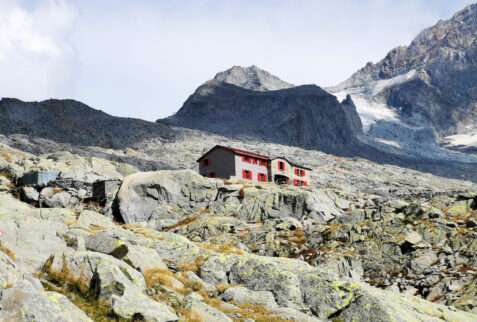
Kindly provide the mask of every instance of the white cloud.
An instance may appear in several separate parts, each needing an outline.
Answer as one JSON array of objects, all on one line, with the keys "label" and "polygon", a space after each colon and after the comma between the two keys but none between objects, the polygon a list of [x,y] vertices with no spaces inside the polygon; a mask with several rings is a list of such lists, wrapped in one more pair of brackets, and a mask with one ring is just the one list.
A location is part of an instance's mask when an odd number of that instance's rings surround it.
[{"label": "white cloud", "polygon": [[73,94],[74,80],[74,73],[77,68],[76,53],[73,44],[68,40],[73,30],[76,11],[68,2],[58,0],[44,1],[40,4],[31,5],[27,10],[19,1],[11,0],[0,0],[0,7],[0,96],[5,97],[16,97],[26,100],[39,100],[52,97],[66,97]]},{"label": "white cloud", "polygon": [[[25,99],[42,99],[51,97],[74,98],[112,114],[153,120],[173,114],[198,86],[217,72],[235,65],[256,65],[269,71],[285,80],[296,84],[315,83],[321,86],[333,85],[345,79],[368,61],[378,61],[394,46],[408,44],[419,31],[441,19],[446,19],[466,4],[465,0],[448,1],[444,0],[344,0],[340,1],[284,0],[249,0],[245,1],[193,0],[173,1],[157,0],[101,0],[38,1],[30,0],[0,0],[0,93],[4,96],[14,96]],[[4,70],[10,75],[5,77]]]}]

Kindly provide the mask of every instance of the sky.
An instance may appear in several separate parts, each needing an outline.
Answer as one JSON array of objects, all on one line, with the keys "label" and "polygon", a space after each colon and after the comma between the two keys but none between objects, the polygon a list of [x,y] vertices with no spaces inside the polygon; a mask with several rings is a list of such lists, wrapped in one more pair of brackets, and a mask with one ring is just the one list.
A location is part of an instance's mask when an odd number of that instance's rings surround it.
[{"label": "sky", "polygon": [[408,44],[423,29],[434,24],[440,19],[447,19],[473,1],[455,0],[246,0],[238,1],[212,0],[0,0],[0,97],[17,97],[25,101],[37,101],[51,98],[79,100],[92,107],[117,116],[140,118],[152,121],[174,114],[197,87],[217,73],[235,65],[246,66],[255,65],[293,84],[316,84],[324,87],[338,84],[367,63],[380,61],[392,47]]}]

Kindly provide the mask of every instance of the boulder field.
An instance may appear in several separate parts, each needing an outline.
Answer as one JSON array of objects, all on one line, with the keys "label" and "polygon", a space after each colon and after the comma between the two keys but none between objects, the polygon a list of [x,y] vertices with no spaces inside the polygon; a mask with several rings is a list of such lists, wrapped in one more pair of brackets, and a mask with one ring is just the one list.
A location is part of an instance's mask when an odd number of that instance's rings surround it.
[{"label": "boulder field", "polygon": [[25,197],[14,193],[19,187],[5,189],[0,195],[0,228],[2,232],[0,250],[0,319],[7,321],[102,321],[106,320],[187,321],[274,321],[283,320],[306,321],[477,321],[475,278],[476,223],[477,193],[468,192],[453,196],[442,195],[404,200],[353,192],[345,193],[332,189],[322,189],[204,178],[190,170],[166,171],[138,172],[125,176],[118,191],[107,197],[110,207],[105,209],[99,204],[70,208],[46,207],[22,201]]}]

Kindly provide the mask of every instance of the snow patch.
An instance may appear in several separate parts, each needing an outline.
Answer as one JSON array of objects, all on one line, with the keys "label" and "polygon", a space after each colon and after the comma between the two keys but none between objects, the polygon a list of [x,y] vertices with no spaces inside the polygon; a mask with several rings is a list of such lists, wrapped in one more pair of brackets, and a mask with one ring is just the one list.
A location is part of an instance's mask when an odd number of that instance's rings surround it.
[{"label": "snow patch", "polygon": [[361,95],[357,93],[356,94],[344,92],[333,93],[341,102],[349,93],[356,107],[358,113],[361,119],[363,126],[363,131],[368,133],[370,126],[378,120],[383,120],[395,122],[400,122],[399,117],[396,111],[388,106],[384,103],[380,103],[374,100],[366,98]]},{"label": "snow patch", "polygon": [[378,142],[388,145],[393,146],[397,148],[401,148],[402,147],[399,143],[395,141],[382,139],[378,138],[374,138],[374,140],[376,140]]},{"label": "snow patch", "polygon": [[415,76],[417,71],[413,69],[408,72],[404,74],[399,75],[389,79],[385,79],[376,81],[373,85],[374,88],[370,88],[373,96],[378,94],[385,89],[392,86],[403,83],[409,80]]},{"label": "snow patch", "polygon": [[444,139],[447,143],[446,146],[469,146],[477,147],[477,133],[473,134],[458,134],[445,137]]}]

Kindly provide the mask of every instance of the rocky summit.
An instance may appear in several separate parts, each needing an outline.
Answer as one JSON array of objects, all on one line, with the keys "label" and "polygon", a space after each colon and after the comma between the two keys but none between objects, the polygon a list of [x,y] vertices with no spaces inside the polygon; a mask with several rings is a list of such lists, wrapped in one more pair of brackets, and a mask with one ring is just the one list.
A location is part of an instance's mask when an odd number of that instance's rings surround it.
[{"label": "rocky summit", "polygon": [[271,74],[253,65],[249,67],[234,66],[231,68],[225,71],[217,73],[217,75],[213,79],[247,89],[257,91],[267,91],[284,89],[294,87],[294,85],[290,84]]}]

